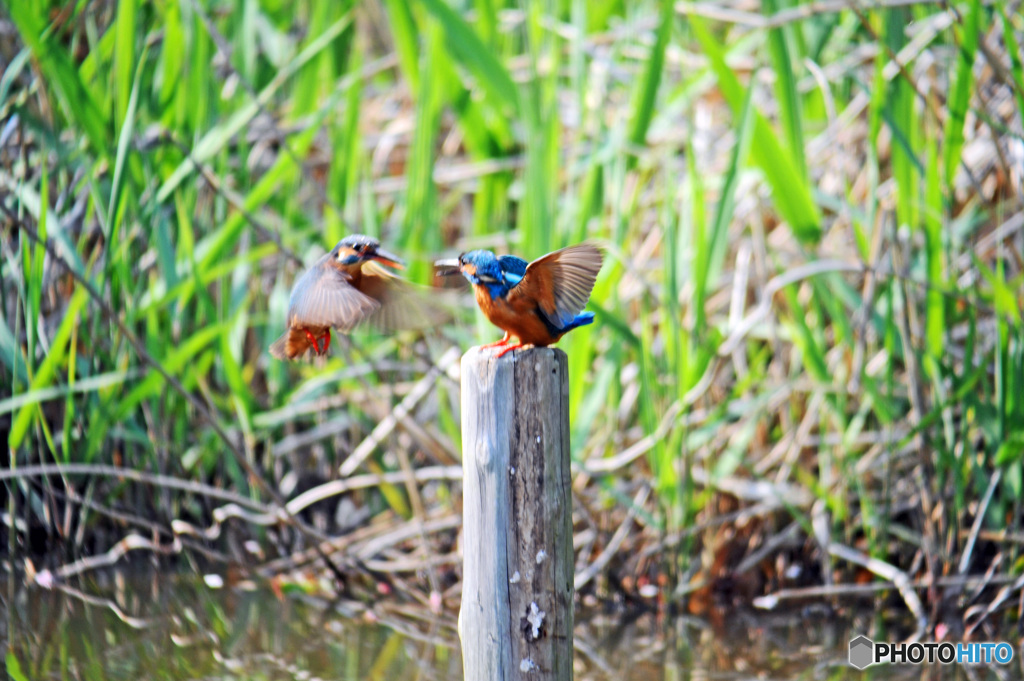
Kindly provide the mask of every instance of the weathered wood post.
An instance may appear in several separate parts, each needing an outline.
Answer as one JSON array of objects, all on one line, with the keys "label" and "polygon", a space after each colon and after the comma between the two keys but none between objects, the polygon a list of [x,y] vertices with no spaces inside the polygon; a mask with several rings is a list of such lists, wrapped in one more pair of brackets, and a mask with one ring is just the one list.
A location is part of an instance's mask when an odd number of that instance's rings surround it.
[{"label": "weathered wood post", "polygon": [[567,357],[560,349],[544,348],[514,351],[497,360],[495,351],[472,348],[463,356],[461,366],[461,401],[464,481],[463,588],[459,625],[466,681],[572,681],[573,645],[573,558],[571,511]]}]

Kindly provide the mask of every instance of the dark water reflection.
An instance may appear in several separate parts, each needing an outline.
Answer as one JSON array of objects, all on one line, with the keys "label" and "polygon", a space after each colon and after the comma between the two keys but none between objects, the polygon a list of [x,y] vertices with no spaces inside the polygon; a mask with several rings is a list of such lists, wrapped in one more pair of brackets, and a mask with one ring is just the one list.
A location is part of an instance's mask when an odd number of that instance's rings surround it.
[{"label": "dark water reflection", "polygon": [[[155,576],[131,579],[116,574],[105,583],[77,583],[78,593],[20,588],[11,604],[4,586],[4,620],[0,625],[18,665],[8,656],[8,674],[27,679],[402,679],[406,681],[463,678],[454,614],[435,616],[418,604],[404,604],[394,597],[367,610],[361,603],[328,601],[295,591],[239,587],[215,589],[194,577]],[[941,667],[877,667],[861,673],[845,665],[850,631],[863,631],[872,621],[840,621],[824,608],[771,616],[741,612],[711,621],[692,618],[667,619],[651,612],[629,618],[584,612],[578,614],[576,680],[805,679],[1016,678],[1020,661],[1000,669]]]}]

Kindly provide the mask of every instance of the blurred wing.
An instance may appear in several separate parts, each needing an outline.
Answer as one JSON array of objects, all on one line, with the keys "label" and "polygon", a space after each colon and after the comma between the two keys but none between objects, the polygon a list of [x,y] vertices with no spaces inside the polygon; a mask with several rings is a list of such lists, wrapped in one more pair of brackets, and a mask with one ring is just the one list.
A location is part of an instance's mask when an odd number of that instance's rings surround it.
[{"label": "blurred wing", "polygon": [[512,292],[517,292],[521,289],[537,299],[542,311],[551,323],[559,328],[565,328],[585,306],[592,290],[603,259],[601,251],[594,245],[585,243],[565,248],[548,254],[531,263],[527,267],[520,283]]},{"label": "blurred wing", "polygon": [[288,314],[289,326],[334,327],[343,332],[348,332],[375,312],[379,306],[378,302],[353,287],[345,274],[332,267],[328,262],[331,254],[327,254],[302,275],[296,283],[291,295]]},{"label": "blurred wing", "polygon": [[376,327],[385,331],[423,329],[444,324],[452,318],[451,294],[439,290],[415,285],[395,275],[375,262],[370,261],[363,264],[361,285],[365,293],[381,303],[369,321]]},{"label": "blurred wing", "polygon": [[286,351],[287,347],[288,334],[287,332],[269,346],[269,353],[274,357],[280,360],[290,359],[289,358]]}]

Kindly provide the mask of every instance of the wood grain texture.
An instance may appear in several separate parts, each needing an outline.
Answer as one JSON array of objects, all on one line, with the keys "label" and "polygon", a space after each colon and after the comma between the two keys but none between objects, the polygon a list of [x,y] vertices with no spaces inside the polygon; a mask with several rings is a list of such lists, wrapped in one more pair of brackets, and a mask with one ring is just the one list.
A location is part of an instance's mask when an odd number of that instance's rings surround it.
[{"label": "wood grain texture", "polygon": [[464,583],[459,624],[466,680],[572,680],[573,562],[571,519],[567,357],[561,350],[550,348],[521,349],[496,360],[494,351],[473,348],[462,358],[462,427],[464,482]]}]

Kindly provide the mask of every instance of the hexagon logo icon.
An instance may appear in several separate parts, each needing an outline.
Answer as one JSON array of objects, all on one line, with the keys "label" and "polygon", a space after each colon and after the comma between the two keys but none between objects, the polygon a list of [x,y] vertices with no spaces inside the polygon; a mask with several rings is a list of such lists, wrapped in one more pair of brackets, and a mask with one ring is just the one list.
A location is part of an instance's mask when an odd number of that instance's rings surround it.
[{"label": "hexagon logo icon", "polygon": [[873,663],[873,641],[862,635],[852,639],[849,643],[849,663],[857,669],[862,670]]}]

